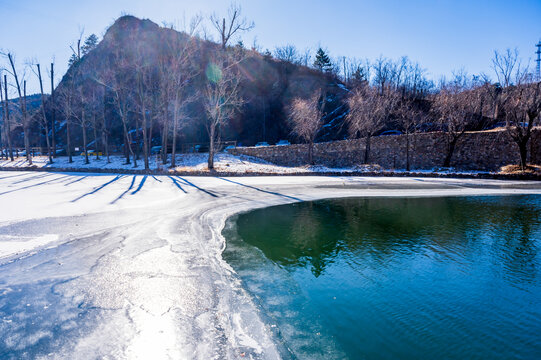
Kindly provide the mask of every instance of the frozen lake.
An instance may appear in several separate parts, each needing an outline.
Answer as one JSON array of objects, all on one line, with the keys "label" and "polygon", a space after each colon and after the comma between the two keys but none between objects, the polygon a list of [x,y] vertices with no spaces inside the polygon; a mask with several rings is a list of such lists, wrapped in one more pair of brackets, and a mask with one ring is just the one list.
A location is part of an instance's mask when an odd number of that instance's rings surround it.
[{"label": "frozen lake", "polygon": [[266,206],[326,198],[357,196],[423,196],[505,194],[541,194],[541,183],[481,180],[339,177],[283,177],[231,178],[105,175],[34,172],[0,172],[0,358],[7,358],[239,358],[280,358],[283,350],[275,340],[273,330],[235,272],[221,257],[226,242],[220,234],[226,219],[233,214]]}]

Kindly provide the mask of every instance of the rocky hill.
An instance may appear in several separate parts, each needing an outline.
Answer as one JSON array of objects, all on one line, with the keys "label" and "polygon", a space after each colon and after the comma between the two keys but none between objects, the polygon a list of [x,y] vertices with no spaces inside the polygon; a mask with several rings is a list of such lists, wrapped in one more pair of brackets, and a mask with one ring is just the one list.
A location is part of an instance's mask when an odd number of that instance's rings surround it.
[{"label": "rocky hill", "polygon": [[[326,108],[327,116],[325,120],[326,124],[320,133],[319,140],[330,140],[343,138],[342,120],[345,112],[343,100],[348,91],[335,76],[306,67],[274,59],[249,49],[240,49],[244,54],[244,59],[240,64],[242,77],[239,91],[245,103],[223,132],[225,140],[236,140],[248,145],[261,141],[275,142],[281,139],[291,139],[285,108],[295,97],[308,97],[317,87],[325,89],[327,96]],[[103,78],[103,71],[121,71],[114,55],[119,48],[144,51],[152,66],[157,66],[160,56],[171,42],[182,42],[190,39],[188,34],[161,27],[149,20],[142,20],[132,16],[122,16],[108,29],[101,42],[66,73],[55,91],[61,93],[75,70],[86,75],[81,81],[90,78]],[[199,94],[204,88],[204,71],[213,53],[220,50],[220,45],[201,39],[196,39],[197,49],[193,56],[200,74],[191,85],[190,93]],[[200,102],[196,101],[190,108],[192,121],[182,131],[181,142],[207,142],[207,135],[200,118],[204,115]],[[114,128],[109,130],[113,137],[122,138],[121,128]],[[114,111],[108,110],[108,116],[117,116]],[[58,135],[62,137],[62,128]]]}]

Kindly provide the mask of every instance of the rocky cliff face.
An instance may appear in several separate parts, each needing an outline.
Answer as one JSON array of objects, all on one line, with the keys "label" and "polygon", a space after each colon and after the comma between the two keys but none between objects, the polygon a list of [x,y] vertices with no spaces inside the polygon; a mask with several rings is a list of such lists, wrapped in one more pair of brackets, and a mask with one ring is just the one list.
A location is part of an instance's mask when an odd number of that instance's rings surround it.
[{"label": "rocky cliff face", "polygon": [[[247,144],[263,141],[273,142],[290,137],[285,108],[295,97],[306,97],[318,87],[325,88],[327,95],[326,111],[329,115],[325,118],[327,125],[320,133],[319,140],[330,140],[343,138],[342,123],[345,111],[344,101],[347,91],[334,75],[322,73],[313,69],[277,60],[248,49],[242,49],[246,58],[240,63],[242,78],[240,92],[246,103],[224,131],[224,137],[228,140],[237,140]],[[151,66],[157,66],[160,56],[171,42],[182,42],[190,39],[188,34],[161,27],[149,20],[143,20],[130,16],[122,16],[108,29],[101,42],[66,73],[55,91],[61,92],[75,71],[84,74],[80,81],[102,77],[104,71],[121,71],[114,55],[118,49],[137,49],[144,52]],[[197,100],[190,108],[192,121],[183,131],[182,142],[199,142],[206,141],[207,136],[200,119],[204,114]],[[219,45],[202,39],[196,39],[196,50],[193,55],[195,63],[202,75],[214,51],[219,51]],[[190,92],[196,94],[205,87],[203,76],[199,76],[191,85]],[[121,129],[111,128],[111,136],[121,142]],[[117,116],[112,108],[107,113],[110,118]]]}]

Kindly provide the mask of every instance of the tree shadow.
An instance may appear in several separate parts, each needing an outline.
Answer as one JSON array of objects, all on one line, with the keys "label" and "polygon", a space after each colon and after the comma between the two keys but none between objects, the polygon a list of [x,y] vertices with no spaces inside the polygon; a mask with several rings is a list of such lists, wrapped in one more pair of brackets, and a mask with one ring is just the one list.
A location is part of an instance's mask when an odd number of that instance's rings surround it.
[{"label": "tree shadow", "polygon": [[40,183],[30,185],[15,189],[3,192],[0,193],[0,195],[2,195],[18,191],[27,189],[38,186],[54,182],[66,177],[69,177],[69,175],[66,175],[59,177],[49,180],[40,182]]},{"label": "tree shadow", "polygon": [[146,181],[148,176],[146,175],[144,175],[139,183],[137,188],[131,194],[131,195],[135,195],[137,193],[143,188],[144,184]]},{"label": "tree shadow", "polygon": [[126,190],[122,193],[114,200],[109,204],[113,204],[115,203],[121,199],[134,187],[136,179],[136,175],[133,175],[132,178],[130,185],[127,190]]},{"label": "tree shadow", "polygon": [[0,180],[5,179],[17,177],[23,176],[34,175],[30,173],[22,173],[24,174],[20,174],[8,176],[0,177]]},{"label": "tree shadow", "polygon": [[169,177],[175,186],[185,193],[186,193],[188,192],[181,187],[183,186],[181,186],[179,181],[174,178],[170,176]]},{"label": "tree shadow", "polygon": [[89,176],[87,175],[83,176],[80,177],[80,178],[73,181],[69,182],[63,185],[66,186],[70,185],[72,184],[83,180]]},{"label": "tree shadow", "polygon": [[75,202],[78,201],[87,196],[92,195],[96,193],[112,183],[118,180],[123,177],[125,176],[123,175],[117,175],[116,177],[109,181],[95,188],[91,191],[82,195],[79,197],[71,201],[71,202]]},{"label": "tree shadow", "polygon": [[212,192],[208,190],[203,189],[187,180],[179,176],[177,176],[178,178],[179,179],[187,185],[195,188],[200,191],[205,193],[213,197],[219,197],[219,196]]},{"label": "tree shadow", "polygon": [[39,174],[26,178],[13,182],[13,184],[18,184],[20,183],[38,179],[41,179],[47,177],[54,176],[55,174],[50,173],[46,173],[44,174]]},{"label": "tree shadow", "polygon": [[279,193],[261,189],[254,186],[243,184],[239,182],[224,178],[218,177],[216,178],[218,179],[235,184],[241,186],[255,190],[261,192],[273,195],[278,196],[297,201],[302,201],[301,199],[287,195]]}]

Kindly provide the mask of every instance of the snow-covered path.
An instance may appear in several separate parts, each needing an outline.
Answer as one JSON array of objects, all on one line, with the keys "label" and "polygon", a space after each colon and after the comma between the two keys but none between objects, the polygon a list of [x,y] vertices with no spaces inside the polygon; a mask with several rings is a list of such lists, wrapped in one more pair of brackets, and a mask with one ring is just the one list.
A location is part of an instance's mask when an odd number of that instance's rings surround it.
[{"label": "snow-covered path", "polygon": [[220,233],[226,218],[235,213],[259,207],[332,197],[357,196],[424,196],[541,193],[541,182],[506,182],[494,180],[409,178],[329,177],[256,177],[236,178],[105,175],[65,173],[0,172],[0,358],[60,358],[81,359],[104,358],[179,359],[280,358],[285,350],[274,341],[270,327],[261,320],[256,306],[230,267],[220,257],[226,242]]}]

